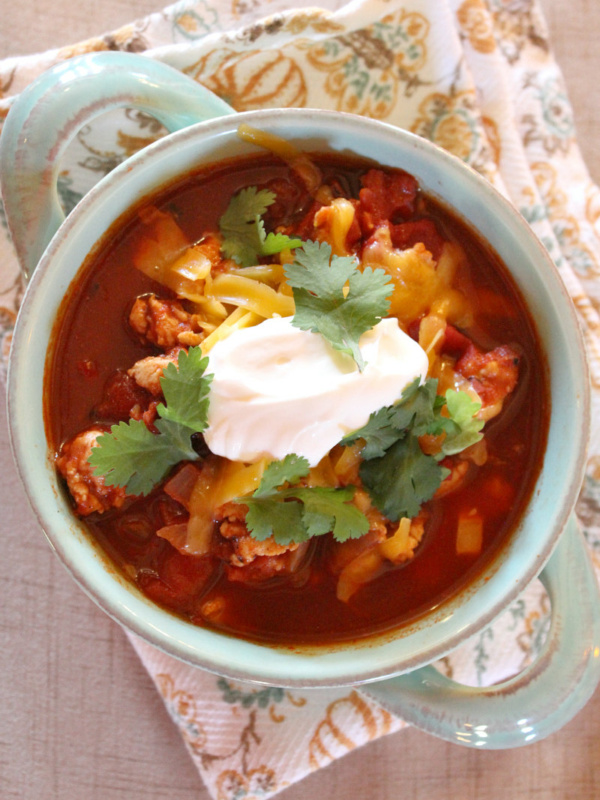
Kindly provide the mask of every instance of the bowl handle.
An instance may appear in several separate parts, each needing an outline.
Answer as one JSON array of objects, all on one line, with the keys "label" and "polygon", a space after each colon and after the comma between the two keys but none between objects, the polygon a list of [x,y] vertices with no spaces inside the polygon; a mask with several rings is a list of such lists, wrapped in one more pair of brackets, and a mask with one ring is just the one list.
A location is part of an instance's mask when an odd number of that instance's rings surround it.
[{"label": "bowl handle", "polygon": [[401,676],[368,685],[362,689],[389,710],[423,730],[448,741],[480,749],[499,749],[515,747],[540,740],[561,728],[582,708],[593,693],[600,679],[600,599],[596,579],[578,523],[572,515],[551,558],[539,576],[549,595],[552,607],[552,620],[548,638],[537,660],[517,676],[487,688],[464,686],[446,677],[430,665]]},{"label": "bowl handle", "polygon": [[64,219],[57,188],[60,159],[72,138],[89,121],[100,114],[116,108],[132,107],[146,112],[156,118],[171,132],[201,121],[235,112],[227,103],[177,70],[147,57],[127,53],[101,52],[70,59],[52,68],[31,84],[19,95],[9,112],[0,139],[0,166],[1,186],[9,228],[25,278],[30,277],[46,247]]}]

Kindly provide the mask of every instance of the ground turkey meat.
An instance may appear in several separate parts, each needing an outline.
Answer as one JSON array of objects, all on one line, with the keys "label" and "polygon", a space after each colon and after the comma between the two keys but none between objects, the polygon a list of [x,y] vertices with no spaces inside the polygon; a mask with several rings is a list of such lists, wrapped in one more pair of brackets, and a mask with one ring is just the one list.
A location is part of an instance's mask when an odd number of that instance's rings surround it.
[{"label": "ground turkey meat", "polygon": [[99,428],[90,428],[79,434],[62,446],[56,461],[59,471],[66,481],[69,490],[76,505],[77,514],[84,516],[96,512],[101,513],[111,508],[119,508],[124,502],[126,497],[125,490],[119,487],[106,486],[103,478],[93,474],[93,469],[88,462],[88,458],[97,438],[105,432]]},{"label": "ground turkey meat", "polygon": [[162,299],[153,294],[149,294],[136,298],[130,313],[129,321],[133,330],[148,341],[167,351],[180,343],[180,335],[191,332],[197,333],[200,329],[194,315],[187,312],[179,301]]}]

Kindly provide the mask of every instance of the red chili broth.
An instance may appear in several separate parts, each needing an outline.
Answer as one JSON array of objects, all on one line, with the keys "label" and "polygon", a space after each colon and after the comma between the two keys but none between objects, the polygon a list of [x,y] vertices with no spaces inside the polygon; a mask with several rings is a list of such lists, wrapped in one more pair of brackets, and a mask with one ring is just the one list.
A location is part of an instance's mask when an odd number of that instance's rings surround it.
[{"label": "red chili broth", "polygon": [[[523,353],[517,390],[506,399],[502,415],[485,425],[490,457],[465,489],[426,504],[432,515],[425,535],[415,557],[405,565],[391,568],[361,589],[346,604],[335,599],[336,579],[325,566],[329,537],[313,544],[309,570],[305,569],[292,581],[278,578],[256,585],[229,582],[215,560],[181,555],[153,532],[164,523],[186,519],[182,509],[157,489],[149,497],[136,500],[124,511],[111,511],[85,519],[90,530],[124,574],[137,577],[138,585],[154,600],[198,624],[206,625],[198,610],[201,602],[226,595],[228,611],[215,627],[249,639],[278,643],[318,643],[352,639],[392,629],[423,615],[472,581],[511,535],[529,499],[542,462],[548,423],[548,403],[544,361],[531,317],[505,268],[494,253],[456,218],[432,199],[420,196],[420,212],[432,217],[443,237],[460,242],[474,268],[459,272],[457,286],[476,301],[477,319],[468,334],[485,350],[503,344],[516,344]],[[106,382],[116,369],[127,369],[137,360],[155,352],[152,346],[141,344],[128,327],[127,318],[134,297],[152,291],[167,297],[169,292],[130,265],[139,232],[134,214],[114,227],[98,252],[91,256],[62,308],[54,337],[54,351],[47,370],[47,427],[53,448],[90,425]],[[231,195],[243,187],[289,176],[289,167],[268,155],[237,161],[190,176],[150,199],[153,205],[171,212],[192,242],[206,230],[215,229]],[[483,551],[479,557],[455,555],[457,512],[472,503],[485,517]],[[333,176],[355,193],[366,165],[328,156],[315,158],[327,180]]]}]

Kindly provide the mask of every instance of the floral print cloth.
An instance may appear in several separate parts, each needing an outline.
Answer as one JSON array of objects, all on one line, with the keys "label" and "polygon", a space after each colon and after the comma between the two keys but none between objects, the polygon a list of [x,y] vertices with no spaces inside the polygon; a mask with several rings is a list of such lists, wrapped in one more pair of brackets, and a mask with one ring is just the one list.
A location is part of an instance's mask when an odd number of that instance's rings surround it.
[{"label": "floral print cloth", "polygon": [[[503,191],[529,222],[554,259],[578,311],[589,352],[593,391],[593,425],[588,467],[578,511],[598,573],[600,568],[600,191],[590,180],[577,146],[571,110],[559,70],[553,58],[537,0],[329,0],[317,8],[300,1],[291,10],[283,0],[185,0],[119,30],[69,47],[0,62],[0,124],[13,99],[32,79],[54,63],[86,52],[115,49],[141,53],[167,62],[203,84],[240,111],[266,107],[321,107],[374,117],[422,135],[467,161]],[[405,724],[355,689],[295,691],[247,686],[188,667],[131,636],[212,796],[221,800],[268,797],[342,755]],[[523,668],[540,650],[548,625],[548,598],[536,581],[498,620],[438,665],[445,673],[476,686],[498,682]],[[138,112],[126,111],[84,127],[71,145],[58,183],[66,211],[102,176],[132,153],[164,134],[157,122]],[[0,205],[0,376],[4,379],[11,337],[23,285]]]}]

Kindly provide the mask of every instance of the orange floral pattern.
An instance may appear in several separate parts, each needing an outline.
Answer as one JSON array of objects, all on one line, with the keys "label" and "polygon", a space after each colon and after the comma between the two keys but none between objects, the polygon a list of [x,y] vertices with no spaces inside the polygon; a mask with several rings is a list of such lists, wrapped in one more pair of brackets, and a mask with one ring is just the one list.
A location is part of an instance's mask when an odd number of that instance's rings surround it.
[{"label": "orange floral pattern", "polygon": [[[333,690],[316,694],[291,692],[278,688],[262,688],[214,677],[207,673],[194,673],[191,681],[186,667],[162,655],[157,663],[158,654],[149,645],[133,640],[144,663],[152,662],[151,672],[171,717],[178,726],[186,744],[217,800],[256,800],[269,797],[298,778],[299,774],[307,774],[341,754],[341,748],[348,750],[401,728],[404,724],[369,699],[354,691]],[[295,743],[293,759],[269,760],[269,754],[280,748],[281,740],[291,736]],[[235,733],[224,737],[223,728]]]},{"label": "orange floral pattern", "polygon": [[170,714],[178,726],[188,747],[196,753],[201,753],[207,741],[207,736],[197,705],[195,697],[189,692],[178,689],[172,676],[166,673],[161,673],[156,676],[157,686],[162,695]]},{"label": "orange floral pattern", "polygon": [[590,183],[587,190],[586,203],[586,218],[599,243],[600,241],[600,189],[595,185]]},{"label": "orange floral pattern", "polygon": [[246,776],[235,770],[226,770],[219,775],[216,781],[216,800],[242,800],[242,798],[255,798],[268,797],[277,791],[278,787],[273,770],[263,766],[249,770]]},{"label": "orange floral pattern", "polygon": [[186,69],[185,72],[223,99],[238,111],[244,111],[268,107],[303,107],[306,102],[307,91],[305,77],[299,65],[283,52],[276,50],[256,50],[240,54],[228,48],[221,48],[208,53],[203,58]]},{"label": "orange floral pattern", "polygon": [[534,180],[544,202],[558,240],[564,254],[576,271],[586,273],[589,269],[595,277],[600,278],[600,266],[597,262],[591,249],[582,242],[580,222],[569,209],[570,204],[568,193],[563,189],[556,169],[549,162],[540,162],[531,163],[531,170]]},{"label": "orange floral pattern", "polygon": [[494,34],[494,26],[488,10],[483,0],[466,0],[459,8],[457,12],[457,18],[462,30],[467,37],[469,42],[474,49],[482,53],[491,53],[496,47],[496,42]]},{"label": "orange floral pattern", "polygon": [[[487,141],[479,115],[476,95],[471,89],[460,92],[451,92],[447,94],[437,92],[429,95],[423,99],[418,108],[418,116],[411,126],[412,131],[432,141],[462,159],[475,166],[479,166],[490,159],[490,153],[487,149]],[[488,122],[488,127],[493,123]]]},{"label": "orange floral pattern", "polygon": [[[348,696],[337,699],[326,708],[325,716],[317,725],[309,744],[309,761],[312,769],[317,769],[326,765],[337,758],[352,750],[365,740],[370,741],[390,732],[392,717],[388,712],[369,703],[356,691],[352,691]],[[352,734],[352,730],[360,731],[362,735],[359,740]],[[351,717],[350,724],[348,717],[349,712]]]},{"label": "orange floral pattern", "polygon": [[345,29],[343,25],[332,18],[330,14],[326,13],[320,9],[314,9],[303,12],[301,11],[289,17],[284,26],[286,31],[295,36],[309,32],[324,34],[342,34]]},{"label": "orange floral pattern", "polygon": [[490,149],[491,157],[497,168],[499,166],[502,154],[502,141],[500,132],[497,124],[494,119],[483,115],[481,121]]}]

